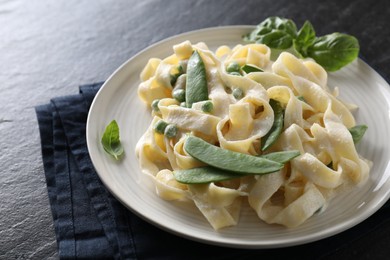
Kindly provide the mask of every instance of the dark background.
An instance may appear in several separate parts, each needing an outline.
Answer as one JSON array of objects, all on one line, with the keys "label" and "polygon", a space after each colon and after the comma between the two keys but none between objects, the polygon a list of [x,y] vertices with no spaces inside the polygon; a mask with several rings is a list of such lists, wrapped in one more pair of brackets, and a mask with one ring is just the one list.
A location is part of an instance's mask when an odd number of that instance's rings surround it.
[{"label": "dark background", "polygon": [[[45,1],[0,0],[0,259],[40,259],[57,258],[55,238],[41,159],[39,135],[34,106],[48,102],[53,97],[78,93],[77,85],[103,81],[120,65],[139,51],[153,43],[176,34],[207,27],[246,24],[257,24],[269,16],[281,16],[293,19],[299,28],[306,19],[311,21],[319,36],[337,31],[351,34],[358,38],[361,46],[360,56],[386,79],[390,79],[390,30],[389,26],[390,4],[387,0],[373,1],[364,0],[350,1],[290,1],[286,0],[240,1],[235,0],[193,1],[180,0],[164,1],[153,0],[135,1],[108,1],[67,0]],[[364,259],[386,259],[390,253],[390,223],[376,230],[373,235],[358,239],[354,247],[346,247],[325,258]],[[296,257],[305,255],[298,248],[290,251]]]}]

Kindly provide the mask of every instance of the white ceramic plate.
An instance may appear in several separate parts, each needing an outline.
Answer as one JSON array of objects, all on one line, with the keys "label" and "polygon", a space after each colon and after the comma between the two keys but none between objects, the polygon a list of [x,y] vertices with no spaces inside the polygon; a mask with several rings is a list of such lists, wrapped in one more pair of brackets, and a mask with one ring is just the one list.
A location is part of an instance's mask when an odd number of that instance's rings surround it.
[{"label": "white ceramic plate", "polygon": [[[241,42],[241,36],[254,28],[250,26],[231,26],[205,29],[182,34],[165,40],[151,46],[130,59],[114,72],[101,89],[95,98],[90,111],[87,124],[87,142],[92,161],[102,181],[111,192],[128,208],[151,223],[175,234],[206,243],[243,248],[274,248],[301,244],[321,239],[343,231],[363,221],[380,208],[390,196],[390,147],[387,142],[390,131],[389,109],[390,105],[390,86],[381,76],[360,59],[339,71],[329,75],[329,86],[338,86],[344,100],[357,104],[360,108],[356,114],[357,122],[367,124],[369,128],[358,148],[360,154],[374,162],[369,180],[366,185],[336,198],[332,201],[326,211],[311,218],[298,228],[290,229],[275,225],[268,225],[260,221],[252,209],[246,206],[242,209],[239,225],[216,232],[194,206],[165,201],[157,196],[152,182],[141,173],[134,151],[137,141],[147,128],[151,121],[150,110],[137,98],[137,90],[140,72],[150,58],[155,57],[164,58],[172,53],[172,46],[185,40],[189,40],[193,43],[204,41],[212,50],[221,45],[234,45]],[[115,118],[120,126],[121,139],[125,149],[125,157],[118,163],[105,153],[100,143],[106,125]]]}]

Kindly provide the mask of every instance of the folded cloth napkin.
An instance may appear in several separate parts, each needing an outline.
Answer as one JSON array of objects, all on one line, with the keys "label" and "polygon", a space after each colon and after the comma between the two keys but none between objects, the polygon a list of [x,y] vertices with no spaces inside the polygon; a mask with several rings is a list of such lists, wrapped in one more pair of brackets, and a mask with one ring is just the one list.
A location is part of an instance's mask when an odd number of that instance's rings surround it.
[{"label": "folded cloth napkin", "polygon": [[[384,233],[382,237],[388,243],[390,239],[389,229],[390,223],[390,206],[389,202],[370,218],[353,228],[338,235],[308,244],[286,248],[255,250],[227,248],[204,244],[176,236],[157,228],[141,219],[126,208],[113,197],[101,182],[92,164],[87,150],[85,129],[88,111],[94,97],[103,83],[80,86],[80,94],[71,96],[55,98],[49,104],[36,107],[41,139],[42,155],[47,186],[58,246],[58,254],[61,259],[75,259],[79,258],[100,259],[249,259],[263,257],[276,258],[284,256],[297,257],[306,259],[349,257],[352,251],[356,254],[364,255],[364,250],[358,251],[365,245],[380,242],[372,240],[373,234]],[[378,250],[377,255],[370,255],[376,259],[381,258],[382,254],[390,253],[386,250]]]}]

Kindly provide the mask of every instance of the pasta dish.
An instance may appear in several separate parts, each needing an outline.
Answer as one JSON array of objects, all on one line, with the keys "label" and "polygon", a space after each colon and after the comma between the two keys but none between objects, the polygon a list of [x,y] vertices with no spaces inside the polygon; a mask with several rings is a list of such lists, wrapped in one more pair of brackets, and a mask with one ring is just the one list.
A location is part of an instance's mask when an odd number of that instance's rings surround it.
[{"label": "pasta dish", "polygon": [[151,58],[140,75],[141,82],[138,88],[138,96],[151,108],[152,120],[149,127],[137,143],[136,152],[142,172],[152,177],[158,195],[164,200],[192,201],[215,230],[238,224],[241,205],[245,199],[261,221],[271,224],[278,224],[291,228],[301,225],[309,218],[325,209],[332,198],[342,191],[364,184],[369,175],[370,162],[359,155],[356,149],[353,131],[357,126],[353,113],[357,106],[338,99],[338,87],[328,87],[326,70],[311,59],[301,59],[288,52],[282,52],[273,62],[270,48],[263,44],[253,43],[231,47],[221,46],[213,52],[203,43],[194,44],[186,41],[174,46],[172,55],[163,59]]}]

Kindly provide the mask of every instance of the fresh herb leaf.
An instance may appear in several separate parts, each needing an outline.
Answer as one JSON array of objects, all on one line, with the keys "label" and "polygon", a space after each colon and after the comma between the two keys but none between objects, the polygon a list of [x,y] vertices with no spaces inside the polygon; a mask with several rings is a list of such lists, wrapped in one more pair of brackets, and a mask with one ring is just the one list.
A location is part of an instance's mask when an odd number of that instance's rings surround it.
[{"label": "fresh herb leaf", "polygon": [[266,19],[261,23],[258,25],[260,26],[277,30],[283,31],[295,38],[296,37],[297,29],[297,28],[294,22],[290,19],[283,18],[275,16],[274,17],[270,17]]},{"label": "fresh herb leaf", "polygon": [[112,120],[106,127],[105,131],[102,137],[101,142],[104,149],[107,153],[111,155],[118,161],[124,152],[124,150],[121,144],[120,140],[119,127],[116,121],[117,120]]},{"label": "fresh herb leaf", "polygon": [[290,35],[285,32],[278,30],[270,30],[269,32],[263,35],[259,35],[258,38],[257,42],[263,43],[271,48],[280,49],[286,49],[290,47],[292,45],[293,39]]},{"label": "fresh herb leaf", "polygon": [[292,46],[294,37],[296,39],[297,29],[295,23],[289,19],[277,17],[269,17],[257,26],[257,28],[249,34],[244,37],[244,40],[248,42],[253,42],[265,44],[271,48],[280,49],[287,49]]},{"label": "fresh herb leaf", "polygon": [[253,42],[265,44],[272,49],[272,57],[276,58],[279,54],[281,50],[290,52],[301,57],[309,57],[313,59],[328,71],[336,71],[350,63],[358,57],[359,49],[359,44],[356,38],[347,34],[339,33],[334,33],[319,37],[317,38],[313,25],[307,20],[299,31],[293,21],[288,19],[277,17],[270,17],[265,20],[256,27],[252,32],[247,35],[243,36],[244,41],[249,42]]},{"label": "fresh herb leaf", "polygon": [[357,125],[353,127],[348,129],[352,136],[354,143],[355,144],[359,143],[368,128],[368,126],[364,125]]},{"label": "fresh herb leaf", "polygon": [[307,57],[307,48],[311,45],[312,45],[316,38],[316,34],[314,28],[310,22],[309,21],[305,21],[304,25],[302,27],[299,31],[295,40],[294,41],[294,47],[297,52],[300,53],[303,57]]},{"label": "fresh herb leaf", "polygon": [[354,37],[346,34],[338,33],[333,33],[317,38],[307,49],[307,56],[312,58],[318,63],[322,66],[328,71],[334,71],[338,70],[351,62],[357,58],[359,51],[359,45],[358,40]]},{"label": "fresh herb leaf", "polygon": [[280,135],[283,129],[284,121],[284,110],[280,103],[277,101],[271,98],[270,102],[269,102],[274,112],[274,121],[272,126],[270,130],[262,139],[261,150],[264,151],[268,148],[274,143],[275,143],[278,138]]}]

